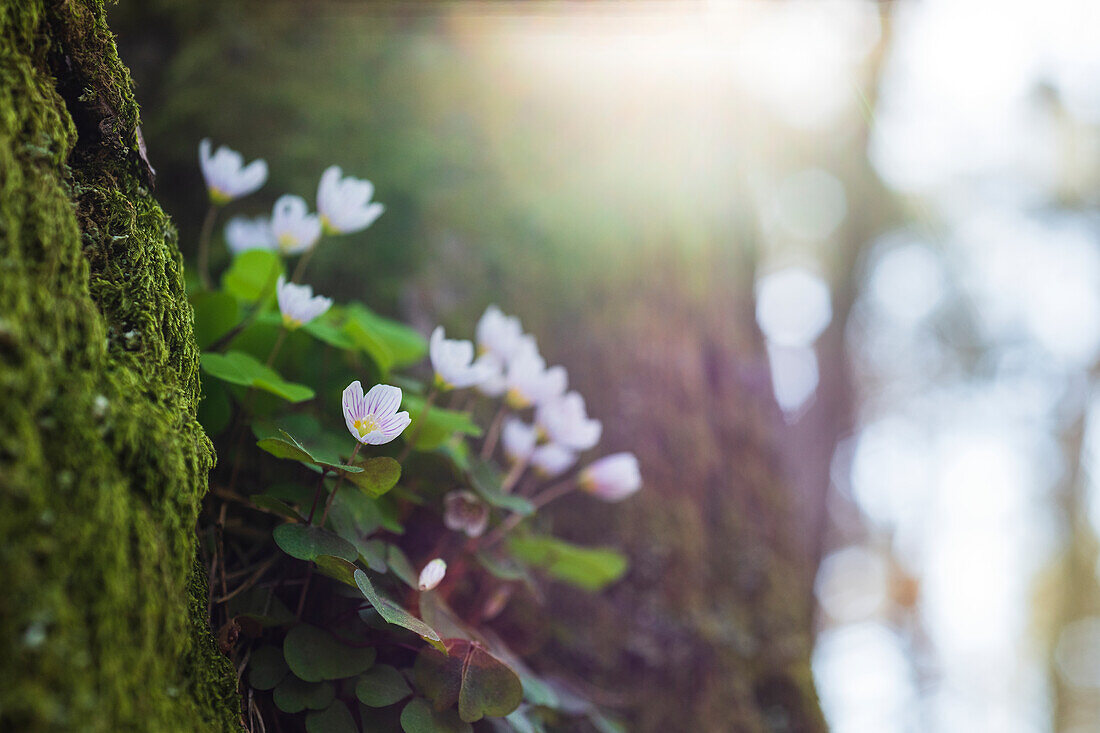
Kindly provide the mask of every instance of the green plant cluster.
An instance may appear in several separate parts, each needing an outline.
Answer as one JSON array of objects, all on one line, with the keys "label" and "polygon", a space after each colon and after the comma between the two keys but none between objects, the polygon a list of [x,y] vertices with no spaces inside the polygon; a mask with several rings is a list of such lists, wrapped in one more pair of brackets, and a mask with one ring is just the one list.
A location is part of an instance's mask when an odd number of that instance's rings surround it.
[{"label": "green plant cluster", "polygon": [[[541,677],[526,665],[507,637],[523,640],[544,632],[507,621],[509,605],[537,604],[548,578],[595,592],[625,573],[627,560],[613,549],[580,547],[550,535],[539,515],[535,484],[515,490],[494,442],[506,409],[500,401],[458,391],[442,406],[422,365],[429,347],[420,333],[357,302],[337,304],[301,327],[280,316],[276,295],[279,280],[288,276],[286,262],[276,250],[254,249],[237,254],[211,291],[194,284],[191,295],[205,387],[199,418],[219,446],[220,466],[211,478],[211,498],[201,532],[211,583],[211,614],[224,650],[241,672],[246,721],[252,730],[301,727],[312,733],[396,730],[417,733],[490,729],[521,732],[592,728],[602,731],[621,730],[617,723],[568,685]],[[344,425],[340,396],[352,380],[399,385],[412,422],[399,439],[384,445],[359,445]],[[464,490],[491,513],[490,532],[471,536],[444,526],[445,495]],[[446,579],[436,588],[423,589],[417,570],[436,557],[447,561]],[[319,247],[349,246],[326,238]]]}]

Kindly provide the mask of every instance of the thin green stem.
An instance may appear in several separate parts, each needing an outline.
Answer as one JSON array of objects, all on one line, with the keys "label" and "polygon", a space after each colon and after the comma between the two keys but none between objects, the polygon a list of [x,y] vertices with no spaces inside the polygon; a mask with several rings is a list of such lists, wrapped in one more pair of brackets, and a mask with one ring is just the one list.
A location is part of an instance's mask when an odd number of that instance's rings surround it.
[{"label": "thin green stem", "polygon": [[[329,512],[334,499],[345,478],[345,474],[341,472],[333,489],[326,503],[319,525],[323,527],[327,518]],[[348,462],[349,465],[353,465],[356,457],[363,444],[357,442],[352,454]]]},{"label": "thin green stem", "polygon": [[304,274],[307,265],[318,245],[320,240],[312,247],[301,255],[291,278],[291,282],[295,283],[299,283]]},{"label": "thin green stem", "polygon": [[209,259],[210,241],[219,207],[212,203],[208,209],[203,222],[199,237],[197,261],[200,281],[204,290],[212,290],[212,282],[209,269]]},{"label": "thin green stem", "polygon": [[[552,485],[532,498],[531,502],[536,509],[540,508],[553,501],[575,490],[576,486],[572,478],[568,478]],[[485,536],[480,544],[481,550],[492,546],[501,540],[504,536],[518,525],[526,516],[514,512],[489,534]]]}]

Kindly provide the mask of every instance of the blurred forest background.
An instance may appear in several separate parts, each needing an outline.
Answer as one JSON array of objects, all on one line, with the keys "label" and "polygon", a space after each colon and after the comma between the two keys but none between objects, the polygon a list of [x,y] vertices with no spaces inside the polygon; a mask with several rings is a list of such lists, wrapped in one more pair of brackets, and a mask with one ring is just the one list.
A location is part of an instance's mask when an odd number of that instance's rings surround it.
[{"label": "blurred forest background", "polygon": [[[557,532],[580,542],[621,544],[633,557],[632,573],[603,600],[560,589],[549,601],[568,644],[547,643],[539,663],[581,674],[641,730],[672,730],[686,695],[717,731],[732,699],[718,678],[727,661],[809,654],[828,725],[840,733],[1093,731],[1100,727],[1100,587],[1097,576],[1100,489],[1090,471],[1100,457],[1100,402],[1095,397],[1100,341],[1100,7],[1091,2],[896,2],[470,3],[432,4],[149,0],[112,7],[110,22],[135,79],[157,196],[179,226],[185,256],[192,257],[206,200],[196,158],[202,136],[269,161],[272,179],[236,211],[259,215],[283,191],[312,199],[320,173],[330,163],[373,181],[387,212],[372,228],[347,240],[324,242],[308,280],[338,300],[359,299],[426,329],[438,318],[462,336],[490,301],[520,316],[605,422],[606,447],[638,451],[648,487],[632,502],[607,508],[567,499],[556,511]],[[764,707],[785,694],[764,676],[749,693]],[[769,650],[752,648],[761,625],[776,628]],[[810,723],[772,718],[771,730],[811,730]],[[764,559],[752,537],[778,553]]]}]

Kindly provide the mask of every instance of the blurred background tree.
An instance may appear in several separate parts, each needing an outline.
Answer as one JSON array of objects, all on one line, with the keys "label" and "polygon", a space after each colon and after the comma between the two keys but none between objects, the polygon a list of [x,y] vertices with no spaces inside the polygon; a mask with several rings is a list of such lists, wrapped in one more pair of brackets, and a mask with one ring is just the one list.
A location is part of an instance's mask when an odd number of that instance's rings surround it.
[{"label": "blurred background tree", "polygon": [[180,224],[183,251],[192,252],[204,203],[194,148],[204,135],[272,162],[273,176],[252,214],[285,191],[311,197],[321,170],[331,162],[373,180],[388,212],[367,232],[319,251],[310,280],[325,293],[360,300],[426,328],[438,319],[462,334],[489,301],[521,316],[605,421],[608,447],[638,449],[649,488],[630,504],[597,511],[577,500],[557,509],[558,532],[579,541],[622,543],[634,558],[631,575],[604,600],[555,589],[546,621],[555,632],[531,648],[540,667],[585,679],[628,712],[634,730],[819,730],[809,659],[831,724],[840,731],[1091,730],[1100,719],[1097,602],[1094,550],[1100,495],[1088,467],[1097,460],[1096,401],[1090,398],[1100,337],[1097,231],[1100,59],[1086,31],[1100,21],[1093,3],[973,3],[753,2],[654,5],[470,3],[422,6],[361,2],[156,2],[116,7],[111,18],[145,106],[150,156],[160,172],[157,192]]}]

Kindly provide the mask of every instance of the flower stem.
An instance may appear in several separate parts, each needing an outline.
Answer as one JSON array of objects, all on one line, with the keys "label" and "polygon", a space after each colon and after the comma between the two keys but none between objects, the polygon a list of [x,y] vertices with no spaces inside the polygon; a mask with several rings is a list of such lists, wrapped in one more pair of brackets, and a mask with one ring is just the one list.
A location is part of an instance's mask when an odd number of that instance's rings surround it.
[{"label": "flower stem", "polygon": [[299,259],[291,278],[291,282],[298,283],[303,275],[306,267],[309,261],[317,247],[318,243],[302,254]]},{"label": "flower stem", "polygon": [[279,333],[267,360],[266,362],[266,366],[270,367],[273,363],[287,335],[287,330],[285,327],[281,327]]},{"label": "flower stem", "polygon": [[515,463],[509,471],[502,481],[501,489],[503,493],[510,493],[524,473],[528,465],[528,460],[524,459]]},{"label": "flower stem", "polygon": [[201,228],[198,247],[198,270],[202,287],[206,290],[212,290],[212,283],[209,270],[209,253],[211,237],[219,206],[212,203],[208,209]]},{"label": "flower stem", "polygon": [[419,415],[416,420],[416,424],[411,433],[406,440],[405,445],[401,453],[397,459],[399,463],[403,464],[413,449],[417,440],[423,429],[427,416],[435,401],[440,392],[434,382],[426,397],[424,405]]},{"label": "flower stem", "polygon": [[[553,501],[575,490],[576,486],[571,477],[552,485],[532,498],[531,502],[536,509],[540,508]],[[485,536],[480,546],[483,549],[490,547],[498,542],[524,519],[524,515],[514,513],[506,519],[489,534]]]},{"label": "flower stem", "polygon": [[507,408],[504,404],[501,404],[491,423],[480,453],[480,458],[484,460],[489,458],[492,454],[498,440]]},{"label": "flower stem", "polygon": [[[334,499],[345,478],[345,474],[341,471],[333,490],[326,503],[319,525],[323,527]],[[358,452],[363,445],[357,442],[349,460],[347,465],[353,465]]]}]

